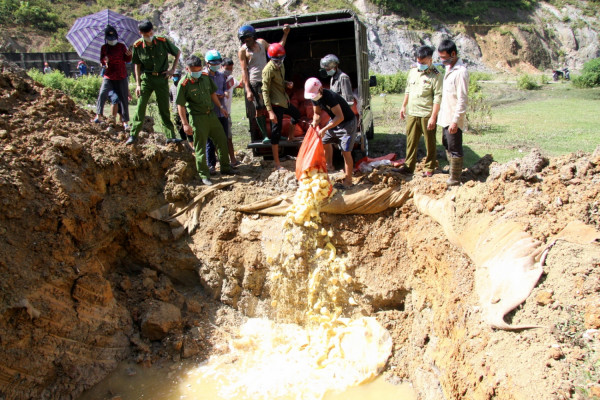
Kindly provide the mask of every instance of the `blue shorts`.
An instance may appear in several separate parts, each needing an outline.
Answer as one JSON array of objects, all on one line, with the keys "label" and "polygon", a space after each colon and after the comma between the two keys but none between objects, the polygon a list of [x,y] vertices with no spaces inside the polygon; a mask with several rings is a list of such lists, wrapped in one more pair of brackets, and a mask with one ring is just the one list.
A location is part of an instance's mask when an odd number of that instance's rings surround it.
[{"label": "blue shorts", "polygon": [[350,121],[344,121],[338,125],[331,129],[327,131],[323,137],[322,142],[324,144],[339,144],[342,152],[352,151],[356,139],[357,131],[357,125],[356,118],[354,118]]}]

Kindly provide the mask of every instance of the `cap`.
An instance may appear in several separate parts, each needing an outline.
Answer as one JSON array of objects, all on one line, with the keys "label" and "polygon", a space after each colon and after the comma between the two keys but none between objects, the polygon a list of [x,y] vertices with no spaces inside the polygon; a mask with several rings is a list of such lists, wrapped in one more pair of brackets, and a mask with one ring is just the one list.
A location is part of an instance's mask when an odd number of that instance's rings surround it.
[{"label": "cap", "polygon": [[305,88],[304,97],[311,100],[315,98],[319,92],[319,91],[322,87],[322,84],[318,78],[313,77],[308,79],[305,83]]}]

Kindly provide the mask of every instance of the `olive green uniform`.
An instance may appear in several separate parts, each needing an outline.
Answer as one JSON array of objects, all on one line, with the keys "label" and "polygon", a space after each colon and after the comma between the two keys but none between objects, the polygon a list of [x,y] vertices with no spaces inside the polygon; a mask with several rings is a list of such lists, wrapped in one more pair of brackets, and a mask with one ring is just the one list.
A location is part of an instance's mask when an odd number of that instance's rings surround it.
[{"label": "olive green uniform", "polygon": [[132,121],[130,136],[137,136],[141,130],[146,113],[147,105],[152,92],[156,92],[156,99],[160,117],[165,130],[166,137],[170,139],[175,137],[174,126],[170,116],[169,79],[163,72],[169,70],[168,55],[179,56],[180,50],[169,40],[161,36],[155,36],[150,45],[141,39],[135,42],[133,46],[132,63],[141,65],[141,92]]},{"label": "olive green uniform", "polygon": [[186,106],[190,117],[190,123],[193,128],[194,134],[194,144],[197,170],[202,179],[209,179],[209,169],[206,160],[206,145],[208,137],[210,137],[218,150],[221,169],[221,173],[229,173],[231,170],[228,153],[227,140],[225,132],[222,125],[214,112],[214,104],[211,98],[211,94],[216,92],[217,86],[209,76],[204,74],[198,79],[193,78],[188,73],[179,85],[177,90],[176,105]]},{"label": "olive green uniform", "polygon": [[425,171],[429,172],[433,172],[436,166],[436,127],[432,130],[427,130],[428,121],[431,116],[434,104],[441,104],[443,76],[434,66],[432,66],[424,71],[420,71],[416,68],[411,68],[408,75],[405,93],[408,97],[408,101],[406,109],[406,134],[407,138],[406,159],[405,164],[411,172],[414,171],[417,160],[417,152],[420,136],[424,134],[427,153],[425,165]]}]

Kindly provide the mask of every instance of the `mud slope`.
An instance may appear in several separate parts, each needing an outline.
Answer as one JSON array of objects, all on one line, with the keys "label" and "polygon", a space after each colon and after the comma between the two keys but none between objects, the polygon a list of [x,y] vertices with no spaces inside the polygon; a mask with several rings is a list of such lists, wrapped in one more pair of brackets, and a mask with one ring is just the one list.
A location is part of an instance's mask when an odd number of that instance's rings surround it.
[{"label": "mud slope", "polygon": [[[115,127],[96,127],[89,123],[91,116],[64,94],[36,85],[22,72],[2,62],[0,66],[0,198],[0,269],[2,278],[0,282],[0,392],[11,398],[67,398],[99,380],[129,353],[136,317],[127,307],[124,289],[116,291],[115,280],[128,289],[117,270],[138,274],[140,270],[127,235],[137,217],[165,202],[164,188],[175,183],[164,178],[171,167],[178,166],[179,176],[185,176],[185,159],[190,162],[192,157],[174,146],[167,148],[152,134],[135,150],[128,149],[117,139]],[[169,253],[165,252],[162,259],[168,263]]]},{"label": "mud slope", "polygon": [[[0,274],[0,398],[74,398],[112,371],[120,359],[131,358],[145,366],[166,360],[201,359],[226,348],[226,341],[245,316],[272,315],[267,274],[274,244],[282,233],[283,218],[237,212],[235,207],[296,191],[294,173],[276,172],[247,155],[234,183],[207,195],[197,206],[191,233],[150,217],[148,213],[170,204],[182,207],[205,189],[198,181],[190,154],[150,132],[132,149],[115,140],[116,128],[89,125],[90,115],[61,93],[37,86],[20,71],[0,63],[0,199]],[[385,372],[387,379],[411,381],[422,399],[547,399],[584,398],[598,392],[598,330],[600,326],[600,246],[593,242],[600,227],[600,149],[593,154],[573,154],[548,160],[534,152],[520,161],[499,165],[487,157],[464,174],[464,186],[446,193],[443,173],[428,179],[402,176],[384,168],[355,178],[355,190],[397,187],[453,205],[444,227],[418,211],[414,201],[375,215],[322,215],[324,226],[335,231],[332,240],[338,252],[348,256],[348,269],[354,278],[354,314],[375,315],[394,337],[394,349]],[[470,235],[464,229],[483,217],[496,221],[512,221],[545,246],[562,232],[562,236],[547,253],[541,278],[526,301],[504,319],[513,325],[534,324],[543,328],[518,331],[494,330],[486,323],[477,291],[476,264],[443,231],[449,225],[457,235]],[[565,229],[572,221],[580,221],[574,230]],[[283,164],[292,171],[293,160]]]}]

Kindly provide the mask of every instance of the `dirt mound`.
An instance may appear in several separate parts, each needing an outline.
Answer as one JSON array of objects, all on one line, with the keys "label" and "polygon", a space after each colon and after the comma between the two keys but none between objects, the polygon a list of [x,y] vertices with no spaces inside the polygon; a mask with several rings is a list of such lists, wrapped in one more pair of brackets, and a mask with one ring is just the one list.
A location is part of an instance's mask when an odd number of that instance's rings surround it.
[{"label": "dirt mound", "polygon": [[[0,266],[3,278],[0,282],[0,396],[11,398],[73,398],[105,376],[127,356],[146,366],[162,361],[193,357],[200,359],[225,350],[224,342],[246,316],[273,316],[268,275],[270,247],[282,233],[283,217],[260,216],[233,211],[237,206],[296,191],[293,159],[283,163],[291,172],[273,172],[261,161],[246,157],[234,184],[206,196],[196,210],[197,225],[190,234],[146,215],[169,203],[186,204],[201,192],[192,155],[176,145],[164,145],[164,137],[148,132],[135,148],[125,147],[117,127],[89,125],[92,116],[60,92],[40,87],[12,66],[0,63],[0,198]],[[457,231],[482,215],[519,222],[534,239],[555,244],[548,252],[542,277],[525,303],[505,318],[511,324],[534,323],[546,328],[516,332],[494,331],[483,322],[474,287],[474,265],[462,251],[448,242],[440,225],[418,212],[412,201],[376,215],[322,215],[323,226],[333,231],[332,244],[347,260],[346,270],[353,278],[352,295],[358,304],[353,312],[376,316],[394,338],[394,349],[385,374],[391,380],[410,380],[423,398],[568,398],[598,390],[598,353],[600,258],[598,244],[575,240],[583,230],[600,228],[600,148],[592,155],[582,153],[547,159],[536,153],[502,166],[485,157],[463,175],[463,186],[447,193],[444,173],[429,179],[401,175],[385,167],[355,178],[355,182],[376,188],[401,186],[435,198],[451,197],[455,210],[453,224]],[[581,223],[568,236],[562,231],[574,220]]]}]

